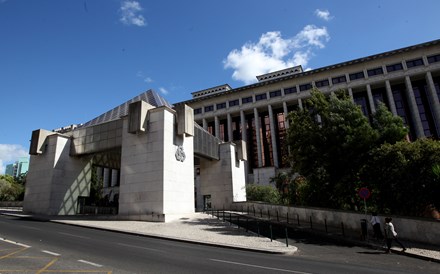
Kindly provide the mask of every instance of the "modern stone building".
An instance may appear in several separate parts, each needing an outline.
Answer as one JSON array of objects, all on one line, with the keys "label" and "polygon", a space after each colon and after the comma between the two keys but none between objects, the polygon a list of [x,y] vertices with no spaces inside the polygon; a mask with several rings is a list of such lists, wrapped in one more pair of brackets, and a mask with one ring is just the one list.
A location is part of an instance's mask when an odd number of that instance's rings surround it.
[{"label": "modern stone building", "polygon": [[314,86],[326,94],[342,89],[347,91],[355,103],[361,106],[363,113],[368,116],[375,111],[379,101],[384,102],[393,114],[401,117],[410,130],[410,139],[429,137],[438,139],[440,134],[440,39],[425,43],[361,58],[304,72],[300,66],[257,76],[258,83],[236,88],[232,88],[227,84],[193,93],[193,98],[179,104],[185,104],[194,109],[194,121],[223,141],[242,140],[247,143],[247,183],[267,184],[279,169],[287,167],[284,139],[289,125],[286,119],[288,112],[302,107],[305,100],[310,97],[310,91]]},{"label": "modern stone building", "polygon": [[24,211],[45,214],[79,214],[84,202],[96,193],[94,183],[102,184],[103,188],[99,191],[111,205],[117,204],[118,214],[121,218],[167,221],[180,214],[211,207],[216,208],[228,207],[232,202],[245,200],[244,183],[267,184],[280,170],[287,167],[284,145],[286,130],[289,126],[286,116],[291,111],[302,107],[312,88],[316,87],[326,94],[342,89],[347,90],[354,102],[360,105],[366,117],[374,113],[379,101],[384,102],[394,115],[401,117],[410,130],[410,139],[429,137],[439,139],[440,133],[440,39],[425,43],[361,58],[308,71],[299,66],[257,76],[257,83],[233,89],[227,84],[192,93],[193,99],[171,105],[151,90],[80,126],[72,126],[51,131],[37,130],[33,132],[30,152],[31,156],[24,203]]}]

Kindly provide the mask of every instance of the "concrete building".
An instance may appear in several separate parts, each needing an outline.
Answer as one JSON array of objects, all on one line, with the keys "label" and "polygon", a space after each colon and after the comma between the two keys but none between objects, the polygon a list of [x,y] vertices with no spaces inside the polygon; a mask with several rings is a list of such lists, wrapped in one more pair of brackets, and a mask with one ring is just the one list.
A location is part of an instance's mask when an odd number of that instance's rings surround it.
[{"label": "concrete building", "polygon": [[13,176],[14,178],[18,177],[23,174],[27,173],[29,166],[29,157],[20,157],[15,163],[7,165],[5,170],[5,174],[8,175]]},{"label": "concrete building", "polygon": [[299,66],[257,76],[258,83],[236,88],[232,88],[226,84],[192,93],[193,99],[171,105],[153,91],[148,91],[88,122],[78,126],[74,125],[52,131],[40,129],[33,132],[30,151],[31,157],[25,195],[24,211],[43,214],[77,214],[88,196],[93,196],[96,182],[104,187],[98,191],[109,203],[116,204],[120,218],[166,221],[180,214],[202,209],[228,207],[232,202],[245,200],[245,183],[267,184],[280,169],[287,168],[286,153],[284,146],[286,131],[289,125],[286,119],[288,112],[303,107],[303,102],[309,98],[311,89],[316,86],[326,95],[343,88],[347,91],[355,103],[359,104],[366,116],[374,113],[379,101],[384,102],[394,115],[401,117],[409,128],[411,139],[426,137],[440,138],[440,39],[425,43],[361,58],[308,71]]},{"label": "concrete building", "polygon": [[304,72],[300,66],[257,76],[258,83],[232,89],[228,84],[192,93],[193,99],[176,104],[185,104],[194,109],[194,120],[203,128],[223,141],[244,140],[247,144],[247,183],[268,184],[271,178],[281,169],[287,167],[286,157],[286,149],[283,149],[286,130],[289,126],[286,116],[291,111],[302,107],[305,100],[310,97],[310,91],[314,86],[326,94],[342,89],[347,91],[355,103],[361,106],[363,113],[367,116],[374,113],[379,101],[384,102],[393,114],[401,117],[410,130],[410,139],[429,137],[438,139],[440,134],[440,39],[425,43],[361,58]]}]

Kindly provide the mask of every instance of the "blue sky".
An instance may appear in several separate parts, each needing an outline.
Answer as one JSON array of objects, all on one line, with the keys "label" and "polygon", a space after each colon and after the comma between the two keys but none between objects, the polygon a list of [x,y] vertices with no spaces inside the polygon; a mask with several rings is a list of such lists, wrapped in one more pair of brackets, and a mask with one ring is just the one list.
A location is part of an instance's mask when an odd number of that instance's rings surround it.
[{"label": "blue sky", "polygon": [[0,0],[0,175],[4,170],[4,166],[27,154],[32,130],[41,128],[49,130],[72,124],[84,123],[148,89],[154,89],[171,103],[190,99],[192,92],[228,83],[233,88],[256,82],[255,76],[299,64],[305,69],[313,69],[440,38],[440,1],[388,0],[348,1],[238,0],[205,1],[199,0],[177,1],[71,0]]}]

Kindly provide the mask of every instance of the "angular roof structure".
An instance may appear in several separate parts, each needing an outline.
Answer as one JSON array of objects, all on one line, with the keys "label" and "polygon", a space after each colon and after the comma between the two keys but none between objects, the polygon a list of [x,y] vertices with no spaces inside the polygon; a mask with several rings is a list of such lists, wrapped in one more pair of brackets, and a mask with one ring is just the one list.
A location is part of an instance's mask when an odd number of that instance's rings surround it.
[{"label": "angular roof structure", "polygon": [[81,127],[85,127],[92,126],[111,121],[118,119],[122,116],[128,115],[128,108],[129,104],[138,101],[144,101],[156,107],[166,106],[172,108],[173,106],[155,91],[151,89],[144,92],[122,104],[103,114],[83,124]]}]

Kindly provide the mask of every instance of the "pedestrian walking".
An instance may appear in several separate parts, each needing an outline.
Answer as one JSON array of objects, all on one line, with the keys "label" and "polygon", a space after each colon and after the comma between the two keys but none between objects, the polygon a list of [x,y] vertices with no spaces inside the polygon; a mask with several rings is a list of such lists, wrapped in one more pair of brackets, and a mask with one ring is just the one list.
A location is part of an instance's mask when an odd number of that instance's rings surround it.
[{"label": "pedestrian walking", "polygon": [[385,220],[385,229],[384,229],[387,247],[387,249],[385,253],[390,253],[392,242],[394,240],[401,246],[402,250],[402,252],[405,252],[406,250],[405,246],[401,243],[397,237],[397,234],[394,228],[394,225],[391,223],[392,219],[391,217],[386,217]]},{"label": "pedestrian walking", "polygon": [[372,215],[372,219],[371,217],[370,223],[372,224],[374,232],[374,237],[379,240],[382,240],[383,238],[383,236],[381,228],[381,222],[379,217],[378,217],[376,212],[373,212]]}]

